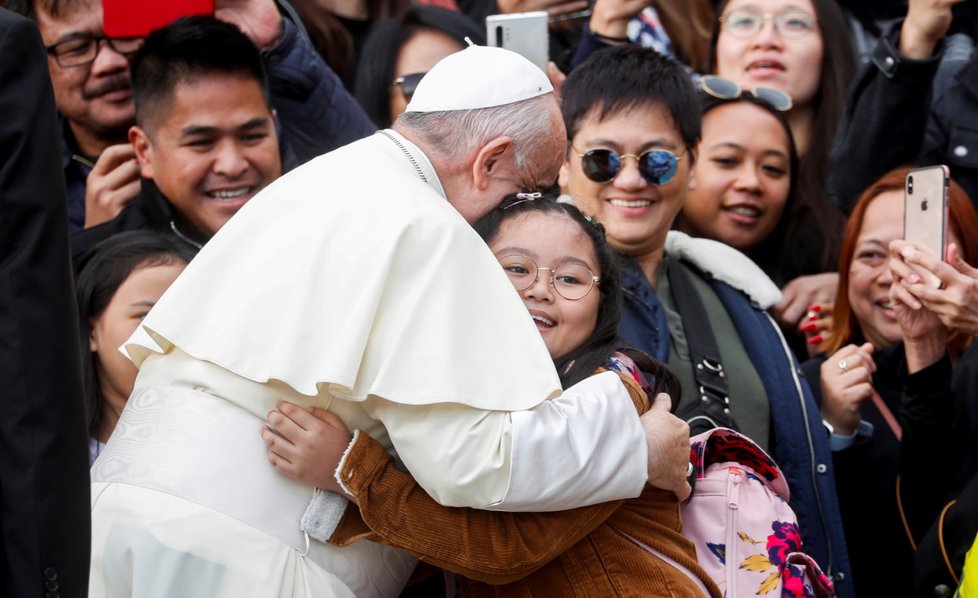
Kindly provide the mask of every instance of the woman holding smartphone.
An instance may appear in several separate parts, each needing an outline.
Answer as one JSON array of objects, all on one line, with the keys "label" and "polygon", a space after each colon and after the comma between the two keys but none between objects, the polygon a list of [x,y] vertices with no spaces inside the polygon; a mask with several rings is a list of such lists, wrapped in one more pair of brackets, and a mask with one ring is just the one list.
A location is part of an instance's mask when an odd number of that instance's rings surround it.
[{"label": "woman holding smartphone", "polygon": [[[831,438],[839,498],[857,595],[904,595],[909,584],[913,548],[939,509],[940,493],[934,478],[953,479],[957,465],[954,459],[942,459],[926,464],[927,480],[915,480],[916,463],[906,458],[905,443],[921,444],[927,436],[946,453],[957,453],[951,445],[954,408],[950,401],[934,401],[935,378],[942,374],[914,357],[929,347],[956,358],[972,339],[969,334],[942,332],[936,317],[914,319],[892,296],[894,279],[888,247],[904,236],[904,182],[909,168],[890,171],[865,192],[855,206],[840,249],[839,284],[832,312],[832,323],[820,348],[824,354],[802,365],[821,408],[821,415]],[[978,259],[978,216],[962,189],[952,181],[948,195],[948,239],[970,263]]]}]

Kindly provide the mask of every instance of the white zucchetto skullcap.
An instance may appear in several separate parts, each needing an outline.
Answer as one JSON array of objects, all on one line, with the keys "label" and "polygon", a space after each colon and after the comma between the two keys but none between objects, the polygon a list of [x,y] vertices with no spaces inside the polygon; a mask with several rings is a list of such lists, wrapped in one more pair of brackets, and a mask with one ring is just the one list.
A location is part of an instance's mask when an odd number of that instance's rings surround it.
[{"label": "white zucchetto skullcap", "polygon": [[441,60],[423,77],[405,111],[410,112],[427,112],[469,110],[501,106],[537,97],[553,91],[553,87],[546,75],[540,68],[522,56],[512,51],[494,47],[471,46]]}]

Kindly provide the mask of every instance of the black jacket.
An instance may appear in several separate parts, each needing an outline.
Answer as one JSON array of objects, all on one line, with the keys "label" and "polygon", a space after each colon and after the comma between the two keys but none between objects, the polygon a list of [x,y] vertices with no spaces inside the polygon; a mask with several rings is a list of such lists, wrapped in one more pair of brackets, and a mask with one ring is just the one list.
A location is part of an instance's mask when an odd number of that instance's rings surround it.
[{"label": "black jacket", "polygon": [[0,7],[0,390],[0,597],[37,598],[44,596],[81,597],[87,595],[90,551],[90,493],[86,423],[83,411],[77,317],[68,252],[68,221],[53,94],[41,38],[35,24]]},{"label": "black jacket", "polygon": [[918,163],[922,165],[949,164],[952,176],[978,206],[978,123],[974,120],[978,110],[978,52],[973,52],[973,43],[964,33],[948,38],[932,59],[920,61],[904,58],[897,52],[901,21],[897,21],[882,37],[869,62],[863,66],[850,85],[849,98],[831,154],[827,192],[831,201],[848,214],[861,193],[885,173],[899,166]]},{"label": "black jacket", "polygon": [[71,236],[71,254],[76,274],[81,270],[88,252],[101,242],[118,233],[135,230],[147,230],[175,236],[195,249],[199,249],[206,239],[195,239],[181,230],[180,221],[171,203],[160,191],[152,180],[142,179],[140,193],[135,201],[124,209],[116,218],[91,228],[79,232]]}]

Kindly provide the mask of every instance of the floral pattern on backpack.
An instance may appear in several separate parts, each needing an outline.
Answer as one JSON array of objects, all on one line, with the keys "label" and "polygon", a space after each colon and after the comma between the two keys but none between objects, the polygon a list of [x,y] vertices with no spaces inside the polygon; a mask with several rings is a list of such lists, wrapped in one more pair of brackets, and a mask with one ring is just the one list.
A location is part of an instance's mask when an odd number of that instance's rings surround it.
[{"label": "floral pattern on backpack", "polygon": [[826,598],[835,596],[833,586],[812,558],[802,552],[802,541],[796,517],[788,504],[789,490],[780,468],[758,445],[738,432],[723,428],[716,428],[691,438],[690,460],[694,468],[693,493],[683,507],[684,533],[695,545],[699,562],[726,595],[732,598],[743,595],[778,595],[795,598]]}]

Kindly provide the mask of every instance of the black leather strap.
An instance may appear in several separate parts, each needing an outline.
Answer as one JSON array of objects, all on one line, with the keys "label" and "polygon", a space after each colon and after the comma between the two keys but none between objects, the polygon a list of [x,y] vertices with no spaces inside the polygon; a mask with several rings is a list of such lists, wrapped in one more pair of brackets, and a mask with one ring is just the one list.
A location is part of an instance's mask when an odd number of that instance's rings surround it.
[{"label": "black leather strap", "polygon": [[693,365],[693,371],[697,386],[695,394],[675,413],[690,425],[690,434],[694,435],[716,427],[738,428],[730,410],[729,389],[726,374],[705,307],[694,287],[690,275],[678,260],[670,260],[666,265],[666,271],[675,305],[682,317],[683,326]]}]

